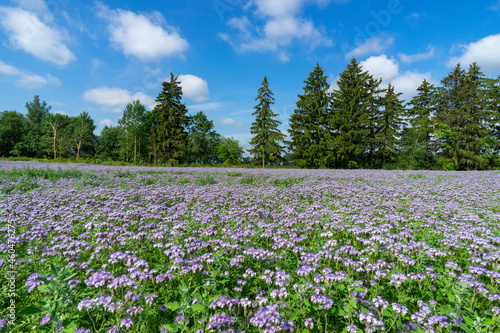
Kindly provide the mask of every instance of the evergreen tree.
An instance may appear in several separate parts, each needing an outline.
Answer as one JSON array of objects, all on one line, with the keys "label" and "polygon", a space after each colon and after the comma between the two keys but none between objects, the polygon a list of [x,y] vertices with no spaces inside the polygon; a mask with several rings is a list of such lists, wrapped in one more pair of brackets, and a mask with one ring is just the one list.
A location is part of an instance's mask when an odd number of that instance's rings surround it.
[{"label": "evergreen tree", "polygon": [[284,147],[280,143],[284,141],[285,135],[278,129],[278,125],[282,123],[275,119],[272,118],[278,116],[278,114],[273,113],[270,107],[274,102],[273,94],[269,87],[268,81],[265,75],[261,88],[258,89],[258,95],[256,99],[259,103],[254,107],[255,111],[251,114],[257,117],[251,128],[251,133],[253,136],[250,143],[254,148],[247,150],[253,155],[255,159],[262,161],[262,168],[265,168],[265,163],[282,161],[283,159]]},{"label": "evergreen tree", "polygon": [[432,140],[435,129],[434,118],[438,105],[439,101],[438,89],[424,79],[422,83],[417,89],[417,94],[408,102],[407,106],[412,106],[406,111],[409,118],[410,127],[404,129],[403,135],[405,139],[403,143],[403,159],[408,167],[414,169],[429,168],[432,164]]},{"label": "evergreen tree", "polygon": [[485,140],[485,151],[483,155],[489,160],[489,166],[492,168],[496,168],[500,167],[500,76],[495,79],[491,78],[486,79],[486,103],[490,116],[487,125],[490,133],[489,138]]},{"label": "evergreen tree", "polygon": [[364,155],[367,150],[373,154],[373,148],[369,146],[375,144],[374,139],[378,130],[376,128],[378,116],[376,114],[378,101],[376,97],[381,91],[379,87],[381,80],[374,80],[372,76],[367,72],[363,71],[359,63],[353,58],[345,70],[341,73],[337,82],[338,89],[333,92],[332,97],[332,115],[330,119],[331,146],[333,146],[336,154],[336,166],[346,168],[354,168],[361,167],[364,159]]},{"label": "evergreen tree", "polygon": [[382,107],[380,121],[380,147],[382,159],[382,165],[383,169],[386,169],[386,162],[394,157],[398,149],[399,143],[398,137],[399,138],[404,110],[403,102],[399,98],[403,93],[395,93],[394,88],[391,84],[389,84],[385,95],[382,102]]},{"label": "evergreen tree", "polygon": [[158,140],[160,151],[163,152],[165,160],[171,165],[179,163],[182,158],[181,153],[181,147],[186,138],[185,128],[188,123],[187,110],[186,106],[181,102],[182,96],[182,89],[177,80],[178,76],[174,76],[171,72],[169,82],[163,82],[162,86],[163,88],[155,101],[159,103],[156,108],[158,117]]},{"label": "evergreen tree", "polygon": [[438,135],[442,147],[441,162],[444,167],[449,168],[452,164],[454,169],[465,170],[483,169],[487,166],[488,160],[482,156],[485,146],[485,140],[489,134],[487,125],[489,116],[484,89],[484,75],[475,63],[470,66],[469,71],[462,70],[459,63],[452,72],[441,81],[443,86],[440,109],[437,115],[437,120],[441,130]]},{"label": "evergreen tree", "polygon": [[298,96],[300,100],[296,103],[297,107],[291,117],[289,123],[290,127],[289,132],[291,139],[289,146],[294,155],[294,164],[303,168],[317,168],[321,166],[330,166],[333,156],[333,152],[327,149],[327,121],[330,98],[328,91],[329,87],[327,79],[322,68],[317,64],[313,71],[305,81],[304,94]]}]

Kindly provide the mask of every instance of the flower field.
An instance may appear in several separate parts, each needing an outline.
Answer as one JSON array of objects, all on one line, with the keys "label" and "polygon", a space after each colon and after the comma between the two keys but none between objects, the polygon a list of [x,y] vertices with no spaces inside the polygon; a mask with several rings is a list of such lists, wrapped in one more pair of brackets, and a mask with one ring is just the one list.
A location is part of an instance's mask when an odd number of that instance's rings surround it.
[{"label": "flower field", "polygon": [[303,170],[196,168],[144,168],[0,162],[0,275],[2,282],[2,303],[0,309],[0,331],[17,332],[413,332],[500,332],[500,172],[375,171],[371,170]]}]

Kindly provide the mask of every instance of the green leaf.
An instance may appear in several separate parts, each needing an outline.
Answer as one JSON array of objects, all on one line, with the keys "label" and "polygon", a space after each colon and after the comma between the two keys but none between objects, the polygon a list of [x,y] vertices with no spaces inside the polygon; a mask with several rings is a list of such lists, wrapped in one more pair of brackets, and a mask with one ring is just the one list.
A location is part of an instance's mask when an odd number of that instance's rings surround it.
[{"label": "green leaf", "polygon": [[33,314],[42,313],[43,311],[43,309],[41,309],[33,305],[30,305],[19,312],[18,315],[21,316],[31,315]]},{"label": "green leaf", "polygon": [[473,332],[469,329],[469,326],[467,324],[463,323],[461,323],[460,326],[460,328],[464,330],[465,332],[469,333]]},{"label": "green leaf", "polygon": [[355,291],[360,292],[365,292],[365,288],[361,287],[357,287],[356,286]]},{"label": "green leaf", "polygon": [[300,332],[302,333],[307,333],[311,332],[307,329],[305,329]]},{"label": "green leaf", "polygon": [[202,311],[206,308],[200,304],[196,303],[192,305],[191,308],[194,312]]},{"label": "green leaf", "polygon": [[466,323],[470,325],[473,325],[474,323],[474,321],[472,319],[465,316],[463,318]]},{"label": "green leaf", "polygon": [[345,288],[346,288],[344,284],[339,284],[334,286],[341,291],[345,290]]},{"label": "green leaf", "polygon": [[384,310],[383,316],[386,317],[392,318],[393,316],[390,310],[386,309],[387,310]]},{"label": "green leaf", "polygon": [[177,332],[177,327],[169,324],[165,324],[161,326],[171,332]]},{"label": "green leaf", "polygon": [[178,309],[180,307],[178,303],[174,302],[170,303],[164,304],[166,305],[164,306],[173,311],[174,311]]},{"label": "green leaf", "polygon": [[297,320],[298,318],[298,316],[296,312],[293,312],[290,316],[290,320],[293,321]]},{"label": "green leaf", "polygon": [[46,285],[41,285],[37,287],[37,290],[42,293],[46,293],[49,292],[49,287]]}]

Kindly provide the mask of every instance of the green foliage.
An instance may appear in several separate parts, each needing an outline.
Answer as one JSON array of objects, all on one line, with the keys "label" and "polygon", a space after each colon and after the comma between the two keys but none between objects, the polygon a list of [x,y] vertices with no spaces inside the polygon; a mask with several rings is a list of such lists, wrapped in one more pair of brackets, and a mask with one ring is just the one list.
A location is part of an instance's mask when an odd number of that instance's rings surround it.
[{"label": "green foliage", "polygon": [[322,69],[318,63],[305,81],[304,94],[298,96],[299,100],[296,108],[291,116],[289,121],[290,127],[288,131],[291,139],[289,143],[289,148],[294,153],[294,165],[304,168],[317,168],[324,165],[329,165],[333,153],[328,149],[326,140],[327,136],[326,130],[328,109],[330,101],[328,90],[329,85]]},{"label": "green foliage", "polygon": [[73,128],[73,132],[72,139],[74,146],[73,146],[76,151],[76,158],[80,158],[81,152],[83,152],[90,155],[92,152],[95,140],[94,134],[93,133],[96,127],[94,121],[88,113],[84,111],[77,116],[72,118]]},{"label": "green foliage", "polygon": [[10,170],[0,169],[0,177],[3,181],[3,185],[0,186],[0,192],[8,194],[14,191],[25,193],[41,186],[37,181],[39,179],[44,179],[55,182],[61,179],[95,179],[94,175],[90,173],[85,173],[80,170],[72,168],[70,169],[61,169],[60,167],[56,169],[47,167],[46,169],[25,167],[27,168],[13,168]]},{"label": "green foliage", "polygon": [[220,134],[215,131],[213,121],[209,120],[205,114],[201,111],[189,118],[187,129],[188,137],[184,145],[184,159],[186,163],[209,164],[219,162],[217,154],[217,146],[221,138]]},{"label": "green foliage", "polygon": [[182,158],[181,153],[181,147],[186,137],[185,129],[188,124],[187,109],[185,105],[181,102],[182,96],[182,90],[179,81],[177,81],[178,76],[174,77],[173,73],[170,73],[170,81],[162,84],[163,89],[156,99],[157,105],[155,109],[158,119],[158,123],[157,134],[159,150],[164,154],[164,158],[170,165],[180,163]]},{"label": "green foliage", "polygon": [[338,89],[333,92],[332,97],[332,115],[329,120],[329,148],[334,153],[335,159],[334,166],[344,168],[357,168],[362,166],[365,158],[364,152],[369,151],[372,163],[374,157],[373,154],[376,148],[378,131],[376,127],[379,117],[378,112],[378,101],[375,96],[382,91],[379,88],[381,80],[374,80],[372,76],[367,72],[363,70],[359,63],[353,58],[345,70],[341,73],[337,82]]},{"label": "green foliage", "polygon": [[394,87],[390,83],[381,104],[383,109],[379,120],[379,145],[383,163],[383,169],[386,169],[386,160],[388,159],[392,160],[395,156],[398,149],[399,142],[398,137],[400,133],[404,109],[403,102],[398,99],[403,93],[394,93]]},{"label": "green foliage", "polygon": [[144,144],[146,136],[146,130],[143,125],[145,121],[147,111],[144,105],[138,100],[132,102],[127,104],[122,116],[118,121],[119,125],[123,130],[121,140],[121,147],[123,152],[125,153],[126,161],[128,164],[130,153],[133,153],[133,162],[135,166],[137,163],[137,157],[141,150],[141,140]]},{"label": "green foliage", "polygon": [[99,156],[102,160],[106,160],[110,159],[115,161],[120,159],[120,139],[123,135],[123,127],[112,127],[105,126],[102,130],[98,139],[98,143],[96,151],[98,158]]},{"label": "green foliage", "polygon": [[0,156],[8,156],[12,155],[15,145],[21,141],[23,137],[27,133],[28,129],[28,121],[22,114],[15,111],[4,111],[0,113]]},{"label": "green foliage", "polygon": [[239,144],[238,140],[231,137],[222,137],[217,147],[218,156],[220,160],[224,161],[224,164],[229,165],[235,164],[239,164],[244,152],[242,147]]},{"label": "green foliage", "polygon": [[203,175],[197,179],[196,178],[195,184],[199,186],[204,186],[216,184],[217,182],[212,174],[205,174]]},{"label": "green foliage", "polygon": [[254,157],[257,162],[262,161],[262,167],[265,167],[266,162],[280,162],[283,160],[282,155],[284,152],[284,146],[282,146],[280,142],[284,142],[285,135],[278,129],[278,125],[282,123],[275,119],[272,118],[278,116],[278,114],[273,113],[270,107],[274,102],[273,92],[269,88],[267,78],[265,75],[261,88],[258,91],[258,95],[256,99],[259,103],[254,107],[255,111],[251,114],[257,117],[251,128],[251,133],[253,136],[250,142],[250,144],[254,147],[248,150]]},{"label": "green foliage", "polygon": [[44,121],[50,117],[51,106],[48,106],[45,101],[41,102],[38,95],[35,95],[32,102],[27,102],[26,105],[27,112],[26,117],[28,121],[27,126],[28,131],[22,136],[21,141],[17,142],[12,153],[18,156],[37,157],[41,157],[49,154],[43,139],[45,132]]}]

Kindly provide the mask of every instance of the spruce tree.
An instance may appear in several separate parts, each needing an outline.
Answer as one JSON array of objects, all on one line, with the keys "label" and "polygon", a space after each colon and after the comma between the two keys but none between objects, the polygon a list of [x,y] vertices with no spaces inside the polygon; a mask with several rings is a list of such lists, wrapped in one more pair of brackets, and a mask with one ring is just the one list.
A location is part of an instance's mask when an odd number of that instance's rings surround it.
[{"label": "spruce tree", "polygon": [[489,161],[482,154],[485,140],[488,136],[489,132],[486,124],[489,118],[489,113],[486,103],[486,96],[484,92],[484,75],[475,63],[470,66],[469,71],[462,70],[459,63],[452,72],[441,81],[443,86],[440,109],[436,116],[440,129],[438,136],[442,147],[441,160],[443,167],[448,168],[452,165],[454,169],[465,170],[484,169]]},{"label": "spruce tree", "polygon": [[380,121],[380,151],[382,158],[382,165],[384,170],[386,167],[386,162],[394,157],[398,149],[399,143],[399,138],[402,122],[402,117],[405,109],[404,108],[403,103],[399,98],[403,93],[395,93],[394,88],[391,84],[389,84],[382,102],[382,107]]},{"label": "spruce tree", "polygon": [[329,85],[322,69],[318,63],[305,81],[304,94],[298,95],[299,100],[296,104],[297,106],[290,118],[289,122],[290,128],[288,131],[291,138],[289,146],[294,155],[294,163],[298,166],[304,168],[317,168],[321,166],[328,166],[332,158],[332,152],[327,149],[327,137],[326,133],[328,112],[330,97],[328,91]]},{"label": "spruce tree", "polygon": [[170,73],[170,81],[162,83],[162,90],[156,99],[157,104],[156,110],[159,123],[158,128],[158,143],[160,150],[164,155],[165,160],[171,165],[181,162],[181,146],[186,139],[185,127],[188,125],[187,108],[181,101],[182,97],[182,89],[178,80],[177,82],[178,77]]},{"label": "spruce tree", "polygon": [[487,122],[487,126],[489,130],[489,138],[485,142],[484,152],[483,154],[489,161],[489,168],[496,168],[500,167],[500,75],[495,79],[491,78],[485,79],[486,87],[486,103],[490,116]]},{"label": "spruce tree", "polygon": [[268,162],[277,162],[283,160],[284,147],[280,143],[284,141],[285,136],[278,128],[281,122],[273,118],[278,116],[278,114],[273,113],[270,107],[274,102],[273,94],[269,87],[268,81],[265,75],[261,86],[258,90],[258,95],[255,100],[259,103],[254,107],[255,111],[251,114],[257,117],[256,118],[251,127],[251,133],[253,136],[250,143],[254,148],[247,150],[253,155],[256,160],[262,161],[262,168],[265,168],[266,161]]},{"label": "spruce tree", "polygon": [[332,114],[329,120],[331,139],[336,155],[336,166],[346,168],[356,168],[361,167],[365,158],[364,153],[370,149],[370,133],[374,137],[377,130],[373,128],[377,122],[376,108],[378,103],[376,97],[380,90],[379,88],[381,80],[375,80],[367,71],[363,71],[359,63],[353,58],[345,70],[341,73],[337,82],[338,89],[333,92],[332,97]]},{"label": "spruce tree", "polygon": [[432,163],[433,134],[435,129],[434,122],[434,117],[438,106],[439,100],[438,89],[424,79],[422,83],[417,89],[417,95],[412,98],[407,104],[410,108],[407,109],[407,113],[411,127],[405,129],[405,134],[406,142],[403,143],[404,147],[404,157],[405,161],[409,167],[417,169],[430,167]]}]

